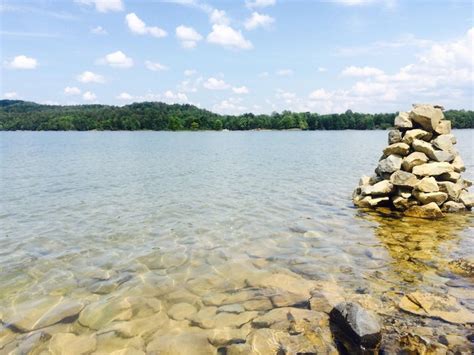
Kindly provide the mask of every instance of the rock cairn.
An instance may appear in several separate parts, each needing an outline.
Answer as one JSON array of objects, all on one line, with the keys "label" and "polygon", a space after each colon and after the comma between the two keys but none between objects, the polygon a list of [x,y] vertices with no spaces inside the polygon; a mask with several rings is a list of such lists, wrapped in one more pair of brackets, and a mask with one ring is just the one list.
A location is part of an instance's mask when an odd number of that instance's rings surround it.
[{"label": "rock cairn", "polygon": [[400,112],[394,122],[395,128],[389,131],[388,138],[388,146],[384,149],[373,177],[363,176],[353,194],[353,201],[356,206],[366,208],[388,207],[402,212],[407,216],[426,218],[435,218],[442,217],[444,212],[457,212],[472,208],[474,204],[474,195],[468,192],[468,188],[472,186],[472,182],[462,178],[461,173],[466,170],[463,161],[455,148],[456,138],[451,132],[451,122],[444,119],[443,107],[424,104],[415,104],[410,112]]}]

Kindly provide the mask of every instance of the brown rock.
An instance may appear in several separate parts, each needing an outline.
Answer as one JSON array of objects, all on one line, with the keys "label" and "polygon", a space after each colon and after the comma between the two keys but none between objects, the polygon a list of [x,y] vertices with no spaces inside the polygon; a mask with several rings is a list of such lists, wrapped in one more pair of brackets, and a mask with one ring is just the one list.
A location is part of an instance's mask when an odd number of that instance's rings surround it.
[{"label": "brown rock", "polygon": [[428,163],[416,166],[412,169],[413,174],[420,176],[437,176],[446,173],[452,172],[454,167],[450,164],[446,162],[435,162],[433,163]]},{"label": "brown rock", "polygon": [[397,186],[401,186],[414,187],[418,182],[419,181],[415,175],[411,173],[403,171],[404,170],[400,170],[395,172],[390,176],[390,181],[393,185]]},{"label": "brown rock", "polygon": [[465,208],[471,209],[474,205],[474,195],[469,193],[466,191],[462,191],[460,194],[459,198],[460,202],[464,204],[467,207]]},{"label": "brown rock", "polygon": [[464,204],[457,202],[452,201],[449,201],[445,202],[442,208],[442,211],[445,212],[458,212],[462,211],[466,209],[464,205]]},{"label": "brown rock", "polygon": [[414,152],[409,155],[404,158],[403,157],[402,166],[403,170],[410,172],[412,171],[413,167],[427,163],[429,159],[428,158],[425,153],[419,152]]},{"label": "brown rock", "polygon": [[419,190],[414,190],[413,194],[415,198],[419,201],[424,205],[428,204],[433,202],[440,206],[441,205],[447,200],[448,196],[448,194],[443,192],[431,192],[427,193],[418,191]]},{"label": "brown rock", "polygon": [[459,155],[456,155],[453,161],[452,160],[452,164],[454,171],[460,173],[466,170],[465,167],[464,163],[462,159]]},{"label": "brown rock", "polygon": [[451,153],[455,152],[454,151],[454,148],[452,142],[451,135],[440,135],[431,141],[432,145],[437,148],[444,151]]},{"label": "brown rock", "polygon": [[448,181],[456,183],[460,178],[461,177],[460,173],[459,173],[452,171],[450,172],[444,173],[438,176],[438,179],[442,181]]},{"label": "brown rock", "polygon": [[430,219],[434,219],[439,218],[444,216],[439,207],[435,202],[433,202],[426,205],[420,206],[413,206],[404,212],[405,215],[411,217]]},{"label": "brown rock", "polygon": [[432,133],[426,131],[421,129],[413,129],[405,132],[405,133],[402,140],[405,144],[411,145],[415,139],[421,140],[428,141],[432,138]]},{"label": "brown rock", "polygon": [[393,154],[402,156],[406,156],[409,152],[410,151],[410,147],[408,144],[404,143],[395,143],[390,145],[383,150],[383,154],[386,156],[392,155]]},{"label": "brown rock", "polygon": [[448,194],[449,199],[453,201],[458,201],[462,190],[462,186],[461,185],[446,181],[442,181],[444,182],[439,182],[437,183],[439,187],[439,191],[441,191]]},{"label": "brown rock", "polygon": [[439,187],[437,182],[433,177],[429,177],[427,176],[422,179],[419,182],[415,187],[415,189],[419,191],[428,193],[431,192],[437,192],[439,191]]},{"label": "brown rock", "polygon": [[435,132],[439,134],[449,134],[451,131],[451,121],[447,120],[441,120],[435,129]]},{"label": "brown rock", "polygon": [[442,110],[431,105],[423,104],[416,104],[413,108],[409,115],[409,117],[412,121],[417,123],[423,127],[423,128],[429,132],[433,132],[437,128],[441,121],[444,117]]},{"label": "brown rock", "polygon": [[400,112],[395,119],[394,122],[395,127],[400,128],[412,128],[413,126],[413,124],[408,113],[406,112]]},{"label": "brown rock", "polygon": [[361,189],[362,195],[381,196],[387,195],[391,193],[393,190],[393,185],[390,181],[386,180],[377,183],[372,186],[368,185],[369,186],[363,186]]}]

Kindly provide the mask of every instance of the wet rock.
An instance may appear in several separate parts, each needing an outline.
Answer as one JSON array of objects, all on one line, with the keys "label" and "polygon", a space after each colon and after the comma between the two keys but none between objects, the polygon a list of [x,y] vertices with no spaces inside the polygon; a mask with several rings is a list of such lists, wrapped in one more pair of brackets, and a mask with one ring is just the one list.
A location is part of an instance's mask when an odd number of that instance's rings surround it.
[{"label": "wet rock", "polygon": [[446,173],[452,172],[454,167],[450,164],[446,162],[434,162],[432,163],[428,163],[416,166],[412,169],[413,174],[420,176],[437,176]]},{"label": "wet rock", "polygon": [[84,307],[84,303],[58,296],[49,296],[37,300],[19,304],[6,311],[2,316],[2,320],[5,324],[9,325],[22,332],[27,332],[43,328],[63,321],[67,321],[76,316]]},{"label": "wet rock", "polygon": [[460,202],[464,204],[467,207],[465,208],[472,209],[470,208],[474,207],[474,194],[471,194],[466,191],[462,191],[459,196],[459,198]]},{"label": "wet rock", "polygon": [[250,333],[251,327],[245,327],[237,329],[233,328],[226,327],[228,328],[220,328],[209,331],[208,335],[208,339],[211,344],[216,347],[226,346],[232,344],[236,344],[245,343],[247,335]]},{"label": "wet rock", "polygon": [[398,170],[400,170],[402,162],[402,157],[397,155],[390,155],[386,158],[380,161],[376,170],[379,173],[392,173]]},{"label": "wet rock", "polygon": [[100,331],[107,332],[111,332],[117,335],[122,338],[131,338],[139,336],[145,338],[156,332],[157,330],[166,326],[169,324],[169,319],[167,315],[164,311],[161,311],[151,316],[140,318],[134,318],[127,321],[114,321],[108,326],[104,328]]},{"label": "wet rock", "polygon": [[305,296],[308,300],[310,297],[310,292],[314,287],[314,283],[296,275],[292,275],[280,273],[276,273],[274,274],[266,275],[261,278],[257,277],[248,278],[247,282],[251,287],[262,288],[269,288],[278,290],[282,290],[288,292]]},{"label": "wet rock", "polygon": [[224,312],[229,313],[233,313],[237,314],[241,313],[245,311],[245,308],[240,304],[228,304],[230,305],[225,305],[221,306],[217,309],[217,313]]},{"label": "wet rock", "polygon": [[382,338],[380,321],[374,313],[363,308],[356,303],[347,302],[343,302],[334,307],[330,314],[330,319],[332,324],[335,325],[337,330],[335,332],[336,338],[342,340],[343,343],[350,343],[363,350],[374,350],[379,347]]},{"label": "wet rock", "polygon": [[123,338],[114,333],[110,332],[104,332],[97,335],[97,346],[94,355],[107,355],[111,354],[115,352],[125,354],[142,354],[145,349],[145,343],[143,339],[138,336],[130,338]]},{"label": "wet rock", "polygon": [[262,311],[269,310],[273,308],[273,305],[269,298],[264,297],[260,297],[262,298],[254,299],[246,301],[242,304],[246,311]]},{"label": "wet rock", "polygon": [[395,196],[392,201],[395,208],[399,210],[404,211],[413,206],[415,206],[419,204],[416,200],[408,198],[404,198],[401,196]]},{"label": "wet rock", "polygon": [[435,178],[426,176],[418,182],[418,183],[415,187],[416,190],[427,193],[433,192],[437,192],[439,191],[439,187],[437,182]]},{"label": "wet rock", "polygon": [[215,325],[214,328],[220,328],[229,327],[238,328],[247,323],[258,316],[259,313],[255,311],[251,311],[247,312],[243,312],[238,314],[227,313],[223,312],[216,315],[213,320]]},{"label": "wet rock", "polygon": [[291,329],[295,330],[295,326],[300,328],[304,328],[304,324],[316,326],[324,324],[327,320],[327,315],[321,312],[312,310],[289,307],[282,307],[273,309],[263,315],[257,317],[252,320],[252,326],[255,328],[269,328],[287,331]]},{"label": "wet rock", "polygon": [[97,341],[95,335],[80,335],[80,336],[70,333],[59,333],[53,335],[50,341],[49,345],[49,349],[51,353],[55,355],[59,355],[71,353],[71,351],[73,348],[74,354],[88,354],[94,351],[97,345]]},{"label": "wet rock", "polygon": [[40,353],[40,348],[52,337],[49,334],[41,331],[39,331],[31,334],[21,341],[21,342],[18,346],[18,354],[35,354]]},{"label": "wet rock", "polygon": [[419,292],[419,291],[405,295],[400,301],[399,306],[402,310],[415,314],[433,318],[438,318],[451,323],[463,324],[468,323],[474,323],[474,313],[460,305],[454,297],[447,295],[434,294]]},{"label": "wet rock", "polygon": [[415,105],[410,113],[409,117],[412,121],[417,123],[423,127],[423,128],[429,132],[435,131],[435,130],[444,118],[442,110],[431,105],[422,104]]},{"label": "wet rock", "polygon": [[404,170],[400,170],[395,172],[390,176],[390,183],[391,183],[396,186],[399,186],[414,187],[419,181],[415,175],[411,173],[403,171]]},{"label": "wet rock", "polygon": [[358,199],[359,198],[354,199],[354,202],[356,206],[361,207],[377,207],[375,206],[381,205],[389,201],[389,197],[383,197],[373,198],[369,196],[365,196],[364,198]]},{"label": "wet rock", "polygon": [[427,337],[411,333],[401,335],[400,340],[400,347],[405,353],[416,354],[447,354],[447,349],[445,345],[439,343],[433,342]]},{"label": "wet rock", "polygon": [[81,325],[92,329],[99,330],[113,321],[130,320],[133,314],[132,306],[128,299],[124,298],[117,298],[115,299],[106,299],[92,303],[85,307],[80,314],[78,320]]},{"label": "wet rock", "polygon": [[404,156],[408,154],[410,150],[410,146],[408,144],[404,143],[394,143],[386,147],[383,151],[384,156],[395,155]]},{"label": "wet rock", "polygon": [[425,153],[419,152],[414,152],[403,158],[402,165],[403,170],[410,172],[412,171],[413,167],[427,163],[429,159],[428,158]]},{"label": "wet rock", "polygon": [[474,276],[474,258],[461,258],[449,262],[449,266],[452,271],[459,274],[469,276]]},{"label": "wet rock", "polygon": [[175,320],[183,320],[188,318],[197,313],[197,312],[196,308],[192,305],[187,303],[179,303],[174,305],[169,309],[167,313],[168,313],[169,317]]},{"label": "wet rock", "polygon": [[409,145],[411,145],[415,139],[420,140],[429,141],[427,140],[431,139],[432,135],[431,133],[421,129],[414,129],[406,131],[403,137],[403,142]]},{"label": "wet rock", "polygon": [[197,355],[203,355],[216,354],[216,349],[209,343],[207,334],[201,330],[194,330],[191,328],[177,329],[168,333],[165,335],[154,336],[147,346],[146,351],[147,354],[172,355],[186,355],[190,354]]},{"label": "wet rock", "polygon": [[309,303],[308,299],[306,295],[296,294],[288,292],[284,292],[271,296],[271,301],[274,307],[290,307],[303,308],[307,308]]},{"label": "wet rock", "polygon": [[411,217],[431,219],[434,219],[439,218],[444,216],[438,205],[434,202],[421,206],[413,206],[406,210],[404,213],[406,216]]},{"label": "wet rock", "polygon": [[433,202],[437,204],[439,206],[443,204],[447,199],[448,198],[448,194],[443,192],[430,192],[428,193],[422,192],[415,190],[413,193],[414,197],[424,205],[426,205]]},{"label": "wet rock", "polygon": [[363,186],[361,189],[362,194],[365,195],[378,196],[382,196],[390,194],[393,190],[393,185],[390,181],[386,180],[382,180],[384,181],[379,182],[374,185]]},{"label": "wet rock", "polygon": [[400,112],[396,117],[394,121],[394,123],[395,127],[400,128],[412,128],[413,126],[413,124],[411,119],[409,116],[408,112]]},{"label": "wet rock", "polygon": [[452,201],[448,201],[446,202],[445,202],[442,208],[442,211],[450,213],[463,211],[466,209],[464,205],[464,204],[458,202]]},{"label": "wet rock", "polygon": [[388,134],[388,144],[390,145],[396,143],[401,142],[402,138],[401,132],[400,131],[395,129],[396,130],[390,130]]}]

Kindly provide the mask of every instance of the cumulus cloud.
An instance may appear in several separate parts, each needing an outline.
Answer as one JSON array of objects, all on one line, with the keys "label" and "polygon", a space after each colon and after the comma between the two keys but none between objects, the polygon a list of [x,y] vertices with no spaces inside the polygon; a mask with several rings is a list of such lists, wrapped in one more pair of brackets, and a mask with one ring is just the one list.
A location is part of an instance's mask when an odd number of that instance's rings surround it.
[{"label": "cumulus cloud", "polygon": [[239,87],[233,87],[232,90],[235,94],[248,94],[249,92],[248,88],[246,86],[243,86]]},{"label": "cumulus cloud", "polygon": [[124,92],[120,93],[120,94],[116,96],[116,99],[120,100],[127,101],[133,100],[133,96],[126,92]]},{"label": "cumulus cloud", "polygon": [[186,94],[180,92],[176,92],[176,93],[170,90],[167,90],[163,95],[165,101],[175,103],[183,102],[187,102],[188,100],[188,98]]},{"label": "cumulus cloud", "polygon": [[122,11],[124,8],[123,1],[121,0],[73,0],[77,3],[86,5],[95,6],[95,9],[99,12],[105,13],[111,11],[109,12],[116,11]]},{"label": "cumulus cloud", "polygon": [[84,83],[104,83],[105,81],[104,77],[101,75],[94,73],[90,71],[84,71],[84,72],[78,75],[77,78],[78,81]]},{"label": "cumulus cloud", "polygon": [[184,74],[184,75],[188,77],[191,76],[195,75],[197,73],[196,70],[192,69],[187,69],[183,72]]},{"label": "cumulus cloud", "polygon": [[97,96],[92,92],[88,91],[83,94],[83,100],[86,101],[92,101],[96,100]]},{"label": "cumulus cloud", "polygon": [[3,95],[5,99],[13,99],[18,98],[18,94],[15,92],[5,92],[7,93],[3,93],[5,94]]},{"label": "cumulus cloud", "polygon": [[183,48],[187,48],[188,49],[196,47],[197,43],[203,39],[202,35],[197,32],[194,28],[185,26],[183,25],[179,25],[181,26],[176,27],[176,36],[180,41]]},{"label": "cumulus cloud", "polygon": [[213,77],[209,77],[203,84],[203,85],[206,89],[213,90],[225,90],[229,88],[231,86],[224,81],[225,80],[215,78]]},{"label": "cumulus cloud", "polygon": [[97,26],[93,28],[89,31],[93,34],[100,35],[106,35],[109,33],[101,26]]},{"label": "cumulus cloud", "polygon": [[132,33],[138,34],[140,35],[144,35],[148,34],[157,38],[167,37],[167,32],[160,28],[155,26],[151,27],[152,26],[147,26],[145,22],[140,19],[135,13],[130,13],[125,16],[125,19],[128,27]]},{"label": "cumulus cloud", "polygon": [[194,79],[188,79],[183,81],[178,85],[178,89],[183,92],[197,92],[199,87],[200,87],[204,79],[202,77],[198,77]]},{"label": "cumulus cloud", "polygon": [[252,44],[249,40],[245,39],[241,32],[241,31],[233,29],[232,27],[226,25],[214,24],[212,27],[212,31],[207,37],[207,42],[215,44],[220,45],[226,48],[237,49],[249,49],[254,48]]},{"label": "cumulus cloud", "polygon": [[231,97],[227,99],[225,99],[214,105],[213,106],[213,111],[223,114],[236,114],[241,113],[248,109],[243,105],[242,104],[242,99],[240,98],[235,98]]},{"label": "cumulus cloud", "polygon": [[275,21],[275,19],[268,15],[264,14],[260,14],[257,12],[253,12],[251,16],[245,21],[244,26],[247,30],[253,30],[259,28],[257,27],[269,28]]},{"label": "cumulus cloud", "polygon": [[37,59],[23,55],[19,55],[15,57],[14,57],[11,61],[7,63],[7,67],[14,69],[29,70],[34,69],[37,67],[38,63]]},{"label": "cumulus cloud", "polygon": [[147,60],[146,62],[145,60],[145,65],[148,70],[155,71],[162,71],[170,69],[166,66],[158,62],[154,62]]},{"label": "cumulus cloud", "polygon": [[373,67],[365,66],[363,67],[349,66],[344,69],[341,74],[344,76],[361,77],[367,77],[381,75],[385,74],[383,70]]},{"label": "cumulus cloud", "polygon": [[104,64],[112,66],[110,67],[121,68],[128,68],[132,67],[134,63],[132,58],[126,56],[126,54],[119,50],[108,54],[103,58],[100,58],[98,61],[99,64]]},{"label": "cumulus cloud", "polygon": [[81,94],[81,90],[77,87],[70,87],[68,86],[64,88],[64,94],[69,95],[79,95]]},{"label": "cumulus cloud", "polygon": [[224,10],[212,9],[209,13],[209,21],[213,24],[225,25],[229,25],[230,21],[225,11]]},{"label": "cumulus cloud", "polygon": [[289,76],[293,75],[293,70],[289,69],[280,69],[276,71],[276,74],[279,76]]},{"label": "cumulus cloud", "polygon": [[246,0],[245,3],[248,8],[261,8],[275,5],[276,4],[276,0]]}]

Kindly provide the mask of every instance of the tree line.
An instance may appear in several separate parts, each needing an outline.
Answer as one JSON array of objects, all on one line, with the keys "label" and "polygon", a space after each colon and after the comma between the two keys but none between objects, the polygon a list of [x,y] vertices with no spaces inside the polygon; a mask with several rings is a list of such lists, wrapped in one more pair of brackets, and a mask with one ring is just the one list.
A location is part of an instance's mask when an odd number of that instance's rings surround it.
[{"label": "tree line", "polygon": [[[71,106],[45,105],[18,100],[0,100],[0,130],[29,130],[33,131],[50,130],[75,130],[79,131],[96,130],[167,130],[171,131],[188,130],[244,130],[263,129],[340,130],[349,129],[362,130],[385,129],[392,127],[396,113],[383,113],[377,114],[357,113],[350,110],[340,114],[329,114],[321,115],[316,113],[284,111],[280,113],[275,112],[269,115],[247,113],[239,115],[221,115],[187,104],[167,104],[159,102],[148,102],[136,103],[124,106],[94,105],[75,105]],[[474,111],[458,110],[449,110],[445,112],[446,119],[451,120],[453,128],[474,128]]]}]

